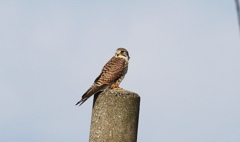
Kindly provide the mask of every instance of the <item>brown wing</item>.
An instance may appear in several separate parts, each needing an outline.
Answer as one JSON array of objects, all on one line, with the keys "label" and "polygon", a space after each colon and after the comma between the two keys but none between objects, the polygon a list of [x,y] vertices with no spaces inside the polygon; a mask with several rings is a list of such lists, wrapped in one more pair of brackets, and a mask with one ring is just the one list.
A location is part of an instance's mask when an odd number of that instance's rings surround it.
[{"label": "brown wing", "polygon": [[125,65],[126,61],[124,59],[120,58],[112,57],[105,65],[102,70],[101,74],[96,78],[92,86],[83,94],[82,99],[75,105],[80,105],[82,104],[90,97],[94,94],[101,90],[105,88],[110,84],[116,81],[122,76],[123,76],[126,71]]},{"label": "brown wing", "polygon": [[116,81],[122,76],[124,75],[125,71],[125,67],[126,61],[122,58],[112,57],[106,64],[103,68],[101,74],[96,78],[97,79],[93,82],[99,85],[105,85],[103,84],[107,85],[112,83]]}]

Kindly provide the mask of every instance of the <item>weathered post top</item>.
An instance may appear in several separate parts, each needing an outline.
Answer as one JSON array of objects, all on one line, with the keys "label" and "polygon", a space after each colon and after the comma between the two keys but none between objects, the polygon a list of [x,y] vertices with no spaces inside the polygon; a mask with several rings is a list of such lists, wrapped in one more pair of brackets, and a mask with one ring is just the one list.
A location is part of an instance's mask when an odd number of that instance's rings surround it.
[{"label": "weathered post top", "polygon": [[94,96],[94,101],[93,105],[91,125],[90,136],[90,142],[136,142],[137,140],[138,121],[139,117],[140,100],[140,96],[133,92],[125,90],[114,90],[110,89],[99,93]]}]

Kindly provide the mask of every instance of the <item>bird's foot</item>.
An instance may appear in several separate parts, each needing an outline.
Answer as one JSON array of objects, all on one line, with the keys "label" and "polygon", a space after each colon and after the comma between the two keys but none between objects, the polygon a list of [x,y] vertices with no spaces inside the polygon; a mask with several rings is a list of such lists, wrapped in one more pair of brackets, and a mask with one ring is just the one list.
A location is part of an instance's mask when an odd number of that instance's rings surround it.
[{"label": "bird's foot", "polygon": [[122,88],[118,87],[112,89],[116,90],[122,90]]}]

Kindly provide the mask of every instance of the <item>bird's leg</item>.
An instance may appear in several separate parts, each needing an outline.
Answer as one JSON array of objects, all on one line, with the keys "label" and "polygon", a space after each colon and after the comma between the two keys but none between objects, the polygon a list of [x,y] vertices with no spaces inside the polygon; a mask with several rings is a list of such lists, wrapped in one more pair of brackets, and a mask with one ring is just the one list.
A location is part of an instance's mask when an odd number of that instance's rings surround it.
[{"label": "bird's leg", "polygon": [[121,90],[123,89],[119,87],[119,82],[115,82],[117,83],[113,83],[110,88],[116,90]]},{"label": "bird's leg", "polygon": [[117,90],[121,90],[123,89],[119,87],[115,87],[111,89]]}]

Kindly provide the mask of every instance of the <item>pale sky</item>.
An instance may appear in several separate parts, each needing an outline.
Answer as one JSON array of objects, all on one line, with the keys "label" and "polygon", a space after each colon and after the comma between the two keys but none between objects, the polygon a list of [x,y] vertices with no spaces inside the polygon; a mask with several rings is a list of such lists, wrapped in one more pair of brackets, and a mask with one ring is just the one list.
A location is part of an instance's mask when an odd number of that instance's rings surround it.
[{"label": "pale sky", "polygon": [[207,0],[195,1],[191,0],[173,1],[166,0],[100,1],[71,0],[15,1],[0,1],[0,4],[0,109],[0,142],[87,142],[89,138],[92,104],[93,96],[80,107],[76,107],[75,104],[98,76],[103,66],[114,54],[117,48],[122,47],[128,50],[131,58],[128,72],[120,87],[138,93],[141,97],[141,104],[138,134],[138,142],[240,142],[240,66],[240,37],[234,0]]}]

